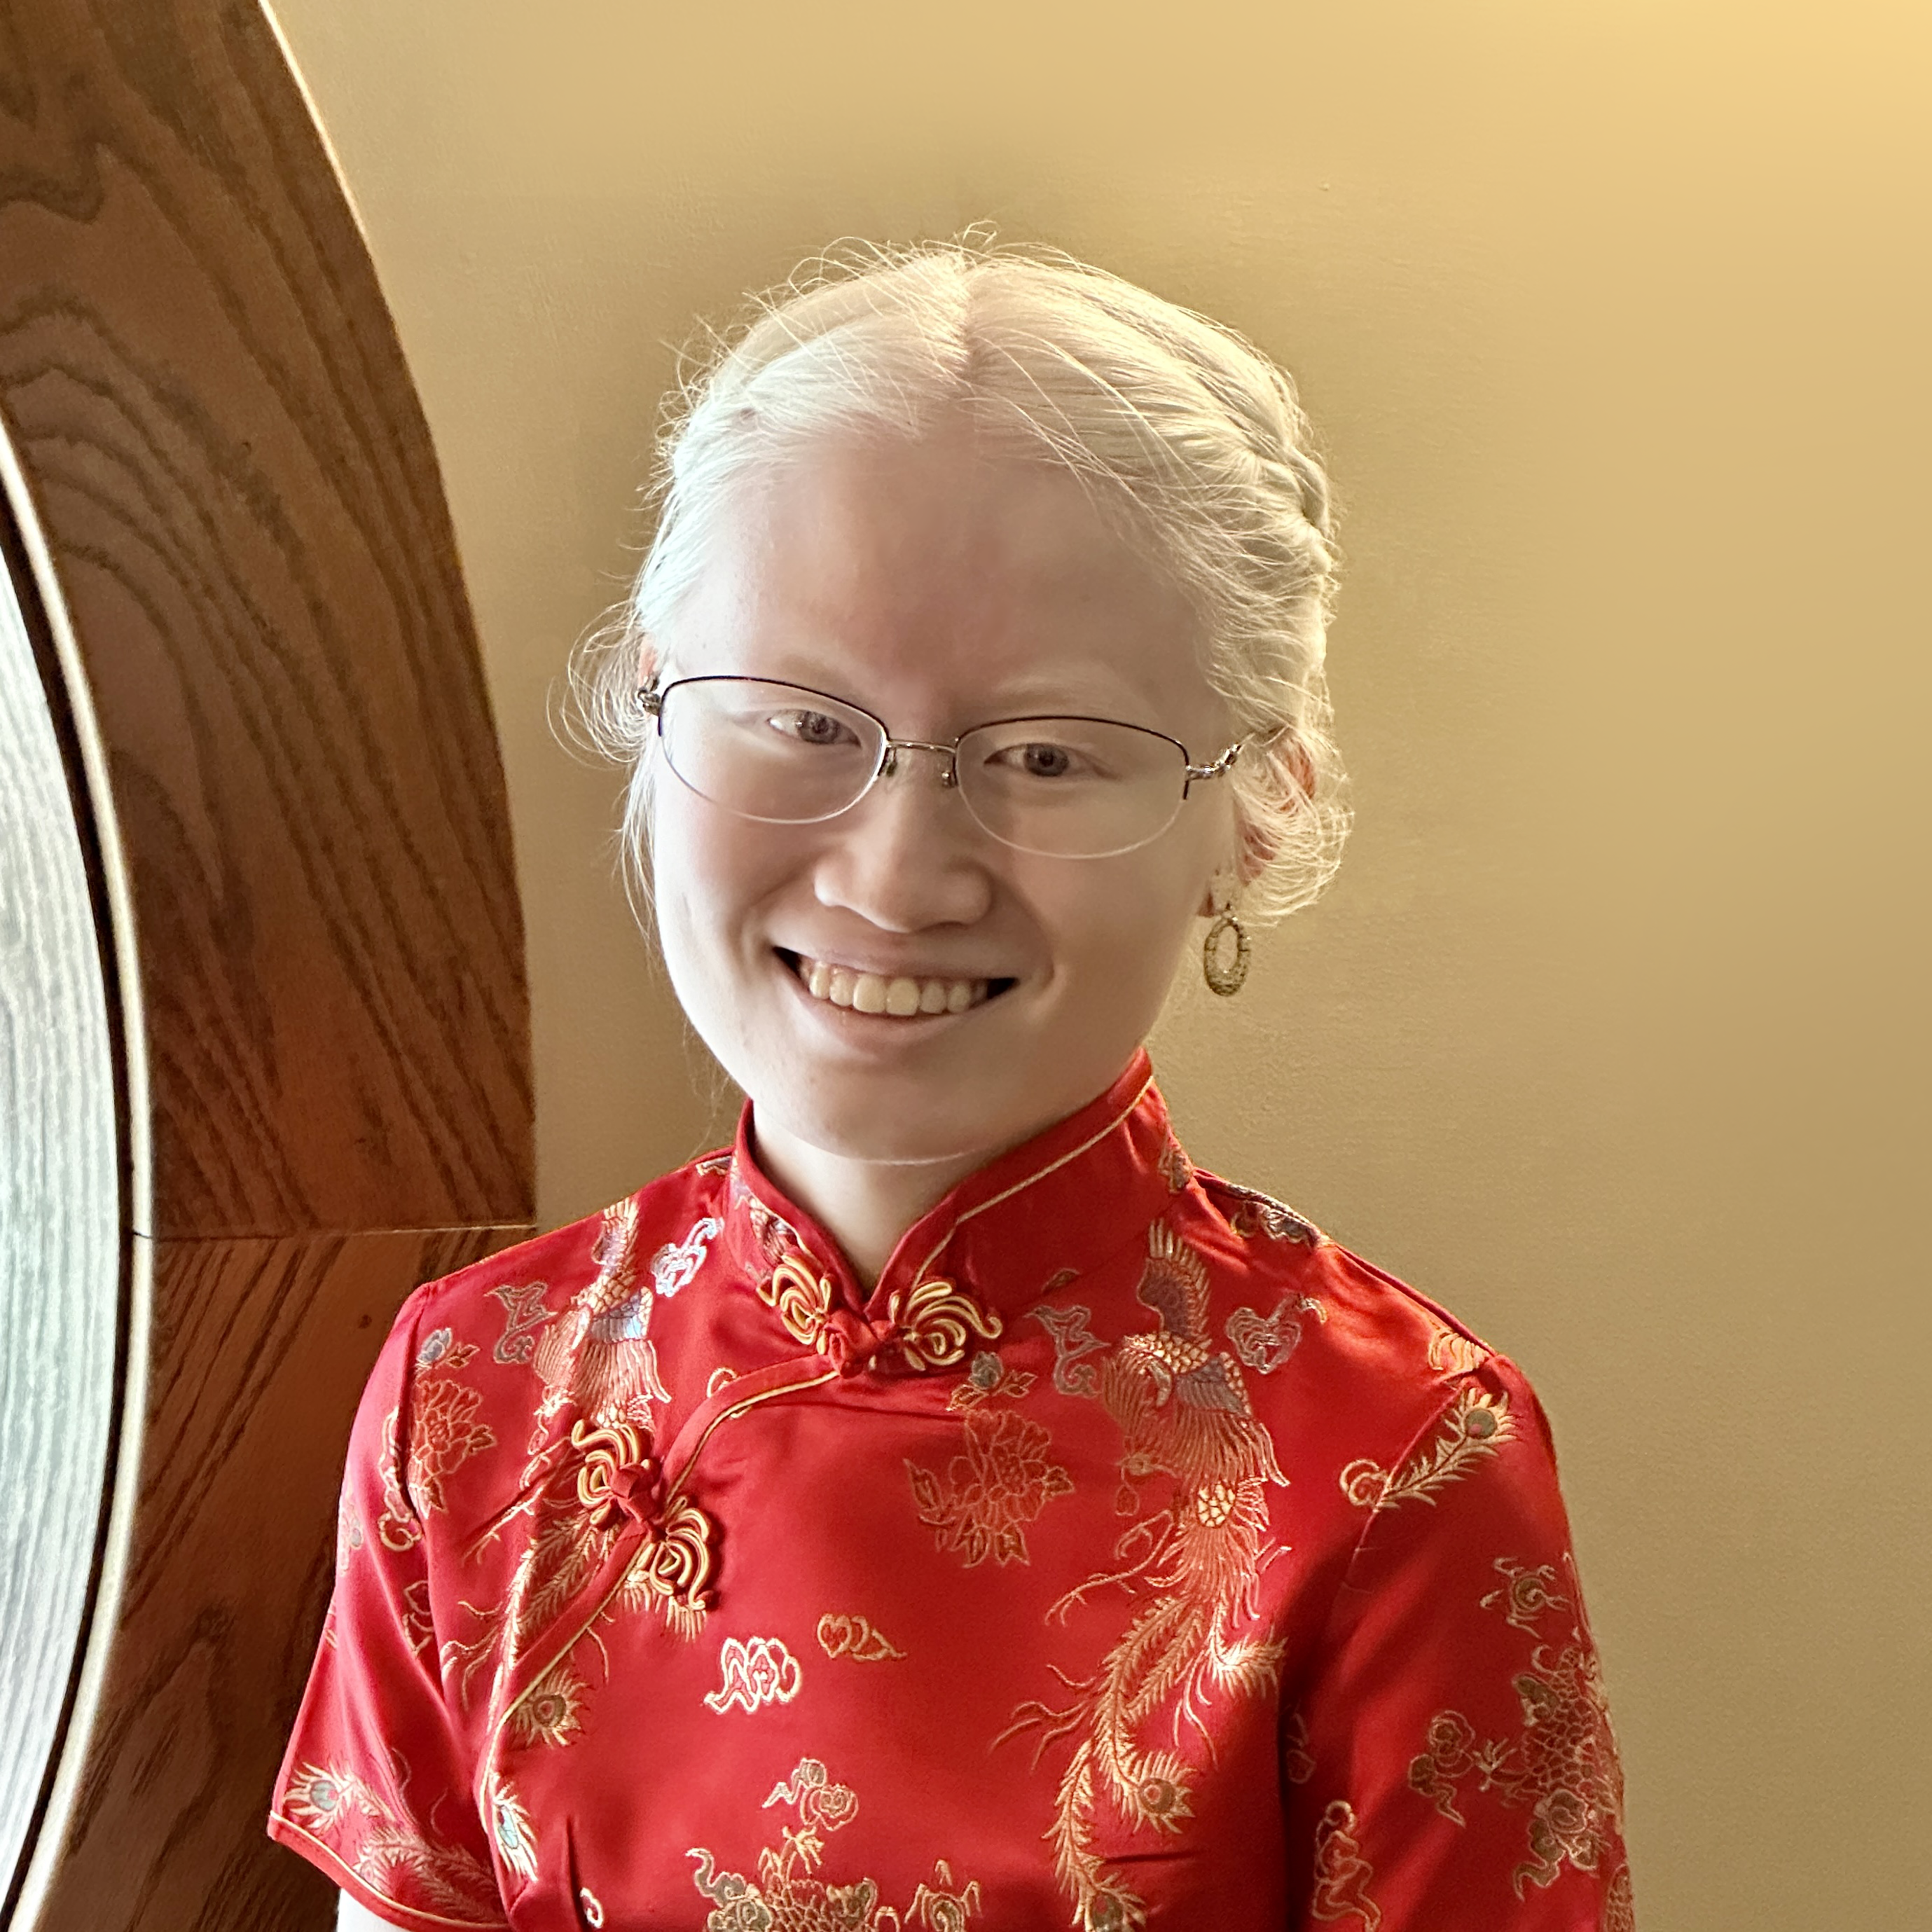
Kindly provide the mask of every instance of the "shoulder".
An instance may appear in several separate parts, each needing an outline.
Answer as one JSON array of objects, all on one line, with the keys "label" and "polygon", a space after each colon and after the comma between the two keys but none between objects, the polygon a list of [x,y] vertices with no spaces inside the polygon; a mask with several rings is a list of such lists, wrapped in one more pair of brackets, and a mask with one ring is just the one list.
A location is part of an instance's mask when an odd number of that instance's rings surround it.
[{"label": "shoulder", "polygon": [[1479,1432],[1492,1425],[1478,1410],[1492,1412],[1511,1432],[1526,1426],[1547,1438],[1541,1409],[1520,1370],[1436,1300],[1335,1241],[1286,1203],[1202,1171],[1181,1232],[1206,1253],[1214,1290],[1215,1313],[1228,1346],[1246,1370],[1259,1409],[1282,1404],[1350,1417],[1353,1434],[1377,1440],[1390,1452],[1466,1411]]},{"label": "shoulder", "polygon": [[422,1530],[461,1531],[487,1520],[526,1483],[533,1424],[555,1410],[571,1348],[591,1322],[604,1322],[620,1342],[644,1323],[628,1319],[640,1298],[674,1292],[665,1271],[687,1280],[721,1224],[730,1177],[730,1156],[706,1156],[592,1214],[419,1286],[402,1305],[364,1391],[351,1460],[382,1492],[390,1515],[412,1510]]},{"label": "shoulder", "polygon": [[518,1325],[565,1306],[573,1296],[610,1270],[621,1248],[626,1262],[652,1263],[664,1246],[688,1239],[694,1220],[722,1218],[729,1181],[730,1154],[726,1150],[704,1155],[594,1213],[510,1246],[418,1288],[402,1306],[395,1330],[428,1340],[448,1328],[451,1342],[474,1345],[489,1338],[491,1353],[499,1363],[527,1364],[531,1352],[516,1331]]}]

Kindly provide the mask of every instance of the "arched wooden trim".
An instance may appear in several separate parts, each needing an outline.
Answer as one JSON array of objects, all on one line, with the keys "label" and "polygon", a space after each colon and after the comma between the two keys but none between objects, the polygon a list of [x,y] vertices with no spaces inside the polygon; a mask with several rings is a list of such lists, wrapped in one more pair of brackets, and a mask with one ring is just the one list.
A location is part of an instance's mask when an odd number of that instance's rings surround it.
[{"label": "arched wooden trim", "polygon": [[13,0],[0,17],[0,405],[9,577],[20,587],[82,834],[116,1026],[122,1232],[116,1474],[94,1519],[70,1527],[98,1550],[94,1600],[30,1856],[8,1874],[8,1922],[43,1932],[317,1928],[328,1921],[328,1888],[262,1835],[268,1784],[307,1667],[328,1580],[334,1484],[356,1392],[406,1288],[525,1231],[532,1212],[530,1092],[521,934],[500,767],[454,542],[424,424],[354,219],[272,26],[254,0]]}]

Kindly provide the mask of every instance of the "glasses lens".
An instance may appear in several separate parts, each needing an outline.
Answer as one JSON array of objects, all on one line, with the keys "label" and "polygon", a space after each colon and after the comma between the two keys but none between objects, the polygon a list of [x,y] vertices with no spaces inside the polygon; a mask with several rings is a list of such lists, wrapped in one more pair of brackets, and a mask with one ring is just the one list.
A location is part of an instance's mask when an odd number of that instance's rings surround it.
[{"label": "glasses lens", "polygon": [[977,728],[962,738],[956,758],[962,796],[979,823],[996,838],[1022,850],[1056,856],[1107,856],[1135,849],[1160,836],[1177,817],[1185,793],[1186,758],[1180,745],[1157,733],[1119,722],[1073,718],[1045,718],[1012,721]]},{"label": "glasses lens", "polygon": [[835,816],[861,796],[878,766],[884,735],[875,720],[836,700],[789,684],[730,677],[683,680],[666,688],[659,722],[666,760],[680,780],[698,794],[744,817],[779,823],[803,823]]}]

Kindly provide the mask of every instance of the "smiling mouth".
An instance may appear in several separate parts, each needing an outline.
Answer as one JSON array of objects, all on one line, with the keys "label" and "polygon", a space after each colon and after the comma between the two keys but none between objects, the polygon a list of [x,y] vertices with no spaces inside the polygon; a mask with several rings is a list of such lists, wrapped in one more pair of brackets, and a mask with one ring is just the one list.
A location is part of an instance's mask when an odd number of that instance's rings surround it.
[{"label": "smiling mouth", "polygon": [[779,955],[808,994],[816,1000],[870,1016],[905,1018],[962,1013],[996,996],[1016,982],[1011,978],[970,979],[886,976],[832,964],[779,948]]}]

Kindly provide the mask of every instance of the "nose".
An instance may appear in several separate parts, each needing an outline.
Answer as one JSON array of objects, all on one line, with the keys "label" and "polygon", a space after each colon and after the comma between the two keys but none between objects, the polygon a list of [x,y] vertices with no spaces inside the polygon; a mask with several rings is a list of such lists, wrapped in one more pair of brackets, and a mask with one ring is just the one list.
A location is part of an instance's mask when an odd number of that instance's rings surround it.
[{"label": "nose", "polygon": [[890,753],[878,780],[856,806],[822,826],[825,842],[814,876],[819,902],[854,913],[884,931],[914,933],[939,925],[972,923],[989,910],[994,885],[986,865],[986,842],[953,788],[950,749],[938,745],[901,742]]}]

